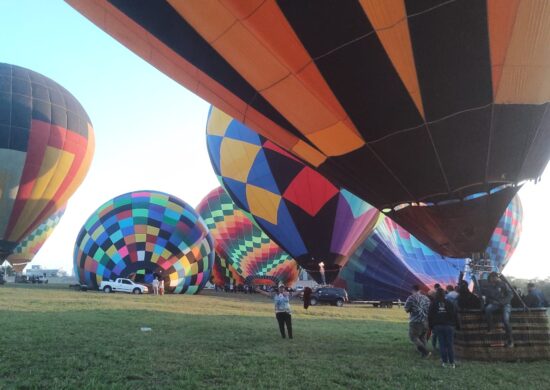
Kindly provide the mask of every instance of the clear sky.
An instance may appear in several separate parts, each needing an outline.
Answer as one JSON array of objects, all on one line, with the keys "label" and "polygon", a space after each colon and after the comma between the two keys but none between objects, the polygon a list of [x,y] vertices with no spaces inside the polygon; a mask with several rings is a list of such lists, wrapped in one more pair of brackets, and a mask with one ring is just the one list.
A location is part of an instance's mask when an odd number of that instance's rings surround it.
[{"label": "clear sky", "polygon": [[[85,181],[71,199],[66,212],[57,228],[32,263],[72,271],[72,256],[75,239],[82,225],[92,212],[104,202],[117,195],[130,191],[144,189],[159,190],[179,197],[195,207],[207,193],[218,185],[207,154],[205,136],[205,126],[209,104],[170,79],[127,49],[60,0],[0,0],[0,61],[29,68],[54,80],[69,90],[81,103],[92,120],[96,136],[96,152],[91,168]],[[509,275],[529,278],[550,276],[550,257],[545,245],[549,231],[546,219],[550,216],[550,173],[548,168],[540,184],[528,184],[520,193],[524,208],[523,234],[516,252],[505,271]]]}]

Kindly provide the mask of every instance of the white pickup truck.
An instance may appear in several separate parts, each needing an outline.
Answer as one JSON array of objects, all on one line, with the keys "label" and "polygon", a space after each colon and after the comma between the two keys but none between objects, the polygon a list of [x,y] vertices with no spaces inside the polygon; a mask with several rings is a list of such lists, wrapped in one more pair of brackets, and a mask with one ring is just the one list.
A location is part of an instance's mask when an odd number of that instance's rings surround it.
[{"label": "white pickup truck", "polygon": [[123,278],[118,278],[114,281],[102,281],[98,289],[106,293],[117,292],[122,292],[138,294],[147,293],[148,289],[147,287],[133,282],[132,280]]}]

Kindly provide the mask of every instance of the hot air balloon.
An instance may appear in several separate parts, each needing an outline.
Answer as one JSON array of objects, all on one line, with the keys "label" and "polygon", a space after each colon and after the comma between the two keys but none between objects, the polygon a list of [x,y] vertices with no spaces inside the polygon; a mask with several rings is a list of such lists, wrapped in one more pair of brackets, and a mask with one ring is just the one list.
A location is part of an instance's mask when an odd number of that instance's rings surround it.
[{"label": "hot air balloon", "polygon": [[[468,259],[450,258],[437,254],[396,223],[387,217],[383,217],[372,233],[358,248],[342,271],[335,282],[336,286],[346,288],[352,299],[368,299],[385,300],[406,299],[413,285],[419,285],[425,291],[432,289],[435,283],[445,286],[449,284],[456,285],[461,272],[467,272]],[[502,216],[485,252],[490,260],[492,271],[501,272],[517,246],[521,232],[522,211],[519,196],[516,195]]]},{"label": "hot air balloon", "polygon": [[516,195],[510,203],[500,219],[496,228],[494,231],[488,246],[485,252],[486,257],[491,260],[491,264],[493,271],[500,272],[503,270],[514,253],[520,239],[522,231],[523,210],[519,195]]},{"label": "hot air balloon", "polygon": [[550,157],[550,90],[549,73],[550,9],[545,1],[530,0],[505,2],[489,0],[421,1],[404,0],[322,1],[317,2],[282,0],[254,1],[228,0],[220,1],[68,0],[69,4],[163,72],[255,131],[318,169],[326,177],[383,211],[438,253],[460,258],[485,249],[499,218],[524,181],[539,179]]},{"label": "hot air balloon", "polygon": [[65,89],[50,79],[30,70],[12,65],[0,63],[0,261],[4,260],[20,242],[49,217],[61,209],[83,180],[90,166],[94,149],[94,134],[90,120],[79,102]]},{"label": "hot air balloon", "polygon": [[86,221],[77,238],[74,250],[74,264],[75,274],[80,282],[96,290],[103,280],[110,280],[121,277],[133,279],[138,282],[150,283],[156,275],[165,280],[165,288],[167,292],[193,294],[199,292],[209,280],[214,258],[213,240],[205,223],[195,210],[179,198],[158,191],[137,191],[118,196],[101,205]]},{"label": "hot air balloon", "polygon": [[242,277],[247,284],[268,284],[278,285],[282,283],[286,285],[293,285],[298,278],[299,274],[298,264],[274,242],[241,210],[235,205],[230,197],[223,188],[219,187],[209,193],[200,203],[196,209],[208,226],[215,241],[216,252],[222,258]]},{"label": "hot air balloon", "polygon": [[[208,119],[207,130],[207,144],[213,166],[223,185],[237,206],[248,212],[262,230],[288,253],[320,283],[330,283],[353,251],[356,244],[372,230],[378,214],[376,209],[344,189],[340,190],[320,174],[274,144],[224,113],[213,107]],[[319,267],[319,263],[324,263],[324,271]]]},{"label": "hot air balloon", "polygon": [[52,215],[19,243],[7,258],[7,260],[12,266],[15,272],[22,272],[28,263],[31,262],[42,246],[52,233],[54,229],[58,224],[66,209],[66,205]]},{"label": "hot air balloon", "polygon": [[[240,276],[231,264],[221,257],[216,253],[214,263],[212,268],[211,277],[211,283],[219,287],[224,288],[225,286],[236,285],[245,285],[244,277]],[[217,246],[217,240],[216,243]]]}]

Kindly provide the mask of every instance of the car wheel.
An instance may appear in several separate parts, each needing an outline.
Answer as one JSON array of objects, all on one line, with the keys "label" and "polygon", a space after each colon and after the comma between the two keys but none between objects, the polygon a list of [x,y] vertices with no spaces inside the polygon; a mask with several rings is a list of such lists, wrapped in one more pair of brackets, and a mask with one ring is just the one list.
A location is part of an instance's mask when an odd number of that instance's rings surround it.
[{"label": "car wheel", "polygon": [[140,294],[142,293],[140,289],[138,288],[134,288],[133,290],[133,294]]},{"label": "car wheel", "polygon": [[336,302],[336,306],[341,307],[342,307],[344,303],[342,299],[337,299]]},{"label": "car wheel", "polygon": [[112,292],[112,288],[109,286],[105,286],[107,287],[104,287],[103,291],[106,293],[110,293]]},{"label": "car wheel", "polygon": [[310,300],[310,305],[313,306],[317,305],[318,301],[317,298],[313,298],[313,296]]}]

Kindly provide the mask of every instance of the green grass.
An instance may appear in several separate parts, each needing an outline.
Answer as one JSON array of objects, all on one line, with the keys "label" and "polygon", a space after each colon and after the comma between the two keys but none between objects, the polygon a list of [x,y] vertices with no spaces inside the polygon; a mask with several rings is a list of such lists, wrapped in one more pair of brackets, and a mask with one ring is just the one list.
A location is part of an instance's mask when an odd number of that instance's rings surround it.
[{"label": "green grass", "polygon": [[[378,309],[362,306],[328,307],[312,307],[306,312],[297,300],[293,306],[294,340],[282,340],[279,336],[271,302],[266,297],[212,293],[194,296],[167,295],[162,297],[73,291],[42,286],[8,287],[0,287],[0,388],[96,389],[125,388],[139,389],[154,388],[185,389],[208,388],[251,388],[318,389],[385,388],[454,389],[483,388],[507,389],[548,388],[550,379],[549,362],[519,363],[461,362],[456,370],[442,369],[435,358],[428,360],[419,359],[407,338],[406,316],[402,309]],[[141,332],[140,327],[151,327],[152,332]]]}]

